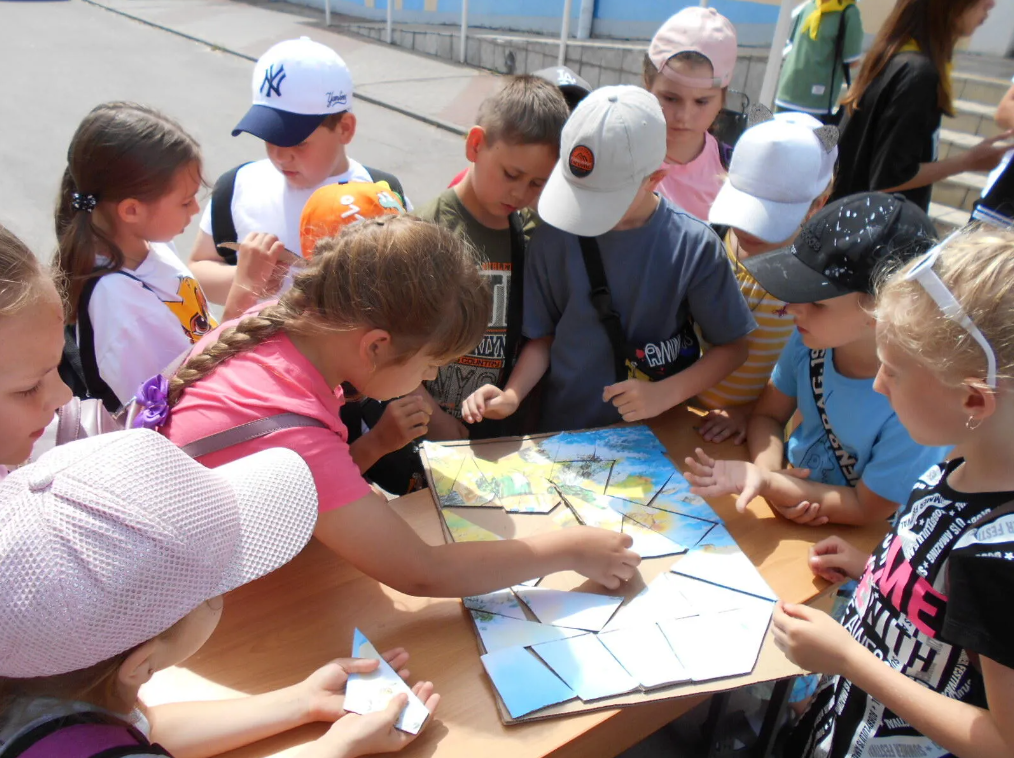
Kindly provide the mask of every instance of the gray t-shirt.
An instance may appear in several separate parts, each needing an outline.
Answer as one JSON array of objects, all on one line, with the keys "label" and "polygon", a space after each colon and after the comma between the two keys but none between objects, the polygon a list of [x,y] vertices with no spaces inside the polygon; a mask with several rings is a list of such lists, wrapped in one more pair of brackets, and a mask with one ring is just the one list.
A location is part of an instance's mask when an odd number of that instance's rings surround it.
[{"label": "gray t-shirt", "polygon": [[[669,339],[692,317],[705,340],[712,345],[728,344],[750,333],[757,325],[738,287],[732,269],[718,236],[704,223],[663,199],[644,227],[610,232],[597,238],[613,302],[629,342],[637,345]],[[523,334],[532,339],[553,335],[550,368],[539,424],[541,431],[570,430],[618,423],[622,420],[612,403],[601,400],[604,387],[615,383],[613,354],[609,339],[590,300],[590,287],[577,236],[544,224],[535,232],[529,245],[526,267]]]}]

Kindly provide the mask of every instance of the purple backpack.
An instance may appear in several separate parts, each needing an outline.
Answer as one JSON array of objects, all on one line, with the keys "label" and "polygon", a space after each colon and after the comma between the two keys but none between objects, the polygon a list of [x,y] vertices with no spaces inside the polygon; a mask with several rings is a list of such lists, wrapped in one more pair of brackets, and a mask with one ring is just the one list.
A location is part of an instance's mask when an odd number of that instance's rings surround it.
[{"label": "purple backpack", "polygon": [[169,753],[159,745],[151,743],[137,728],[114,716],[98,712],[82,712],[59,717],[44,722],[17,736],[0,751],[1,758],[123,758],[153,755],[171,757]]}]

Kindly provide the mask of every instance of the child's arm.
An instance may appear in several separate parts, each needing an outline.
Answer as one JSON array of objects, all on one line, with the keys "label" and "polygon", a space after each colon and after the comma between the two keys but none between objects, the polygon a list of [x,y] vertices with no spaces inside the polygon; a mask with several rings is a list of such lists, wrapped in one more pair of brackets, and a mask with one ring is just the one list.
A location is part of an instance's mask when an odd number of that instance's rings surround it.
[{"label": "child's arm", "polygon": [[773,633],[776,645],[798,666],[814,672],[841,675],[945,749],[959,758],[1009,758],[1014,752],[1014,722],[1008,717],[1014,707],[1014,670],[984,657],[980,657],[990,709],[979,708],[947,697],[895,670],[858,642],[837,622],[826,614],[803,605],[791,605],[778,602],[773,619]]},{"label": "child's arm", "polygon": [[430,411],[427,438],[435,441],[469,439],[469,433],[467,427],[453,416],[445,411],[435,400],[423,384],[411,394],[418,395],[425,402]]},{"label": "child's arm", "polygon": [[687,479],[693,486],[691,491],[704,497],[717,497],[730,494],[738,494],[736,507],[742,513],[752,499],[759,496],[765,498],[774,510],[790,520],[813,526],[819,526],[829,522],[843,524],[862,525],[889,518],[900,507],[897,502],[887,500],[871,490],[861,480],[855,487],[831,485],[806,479],[810,470],[797,468],[771,471],[750,462],[711,459],[703,450],[697,449],[697,458],[687,458]]},{"label": "child's arm", "polygon": [[226,321],[237,318],[260,301],[277,293],[289,269],[286,260],[287,255],[285,247],[274,234],[250,232],[243,241],[238,252],[238,264],[233,268],[233,277],[224,306],[222,320]]},{"label": "child's arm", "polygon": [[216,249],[213,238],[203,230],[199,230],[189,259],[188,266],[200,284],[207,297],[212,303],[225,305],[236,274],[236,267],[228,264],[220,257]]},{"label": "child's arm", "polygon": [[427,433],[431,411],[430,405],[419,395],[414,393],[391,401],[384,410],[377,424],[349,445],[350,454],[360,472],[364,473],[384,456],[401,448]]},{"label": "child's arm", "polygon": [[782,469],[784,465],[784,438],[786,426],[797,409],[796,398],[781,392],[770,379],[755,405],[747,424],[747,442],[750,458],[757,465],[768,470]]},{"label": "child's arm", "polygon": [[517,362],[503,391],[491,384],[484,385],[471,394],[462,404],[462,417],[468,423],[477,423],[484,418],[501,419],[513,414],[545,373],[550,364],[550,353],[553,337],[549,336],[528,341],[522,349]]},{"label": "child's arm", "polygon": [[710,349],[688,369],[658,382],[648,382],[632,379],[604,387],[603,401],[612,402],[625,421],[636,421],[655,417],[718,383],[746,361],[749,353],[747,336]]},{"label": "child's arm", "polygon": [[486,593],[563,570],[573,570],[613,590],[636,574],[640,557],[626,548],[633,544],[629,535],[583,526],[544,533],[525,538],[485,542],[465,542],[434,546],[425,543],[389,505],[377,496],[371,494],[347,505],[320,514],[313,534],[330,549],[367,575],[405,594],[424,597],[463,597]]},{"label": "child's arm", "polygon": [[[169,750],[175,758],[202,758],[219,754],[316,721],[334,722],[344,718],[344,691],[349,673],[369,673],[377,668],[377,661],[361,659],[341,659],[327,664],[296,685],[255,696],[215,701],[166,704],[150,708],[147,713],[151,727],[151,739]],[[332,728],[319,742],[327,751],[309,749],[305,755],[361,755],[367,752],[342,752],[359,742],[383,737],[390,729],[385,723],[367,724],[373,729],[364,731],[362,725],[350,724]],[[408,660],[407,651],[399,648],[384,653],[383,657],[404,678],[409,675],[404,667]],[[432,694],[432,683],[422,682],[413,687],[432,710],[440,697]],[[393,713],[390,726],[400,713],[399,709]],[[386,747],[385,750],[398,749],[399,745]]]}]

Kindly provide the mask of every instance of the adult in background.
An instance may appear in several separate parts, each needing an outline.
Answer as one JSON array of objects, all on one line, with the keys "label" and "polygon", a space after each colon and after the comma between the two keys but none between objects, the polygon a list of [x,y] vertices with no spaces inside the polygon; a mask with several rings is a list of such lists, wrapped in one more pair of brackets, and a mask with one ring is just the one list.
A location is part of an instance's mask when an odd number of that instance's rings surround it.
[{"label": "adult in background", "polygon": [[923,209],[928,211],[932,184],[962,171],[988,171],[997,166],[1005,149],[995,143],[1010,136],[1009,132],[984,140],[961,155],[938,160],[939,131],[943,114],[954,115],[954,100],[950,78],[952,54],[959,39],[970,34],[985,21],[996,0],[899,0],[865,57],[860,73],[841,105],[845,108],[839,145],[840,164],[833,199],[864,191],[900,192]]}]

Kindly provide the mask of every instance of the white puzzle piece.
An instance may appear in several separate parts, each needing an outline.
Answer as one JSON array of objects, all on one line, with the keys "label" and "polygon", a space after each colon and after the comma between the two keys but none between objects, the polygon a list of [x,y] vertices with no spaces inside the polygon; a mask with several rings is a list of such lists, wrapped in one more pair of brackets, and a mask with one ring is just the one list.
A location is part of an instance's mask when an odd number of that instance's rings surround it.
[{"label": "white puzzle piece", "polygon": [[603,630],[605,632],[631,627],[642,627],[662,620],[697,615],[698,611],[695,607],[679,589],[673,574],[661,573],[637,595],[619,609]]},{"label": "white puzzle piece", "polygon": [[600,641],[632,677],[646,690],[678,683],[690,681],[690,676],[683,665],[673,652],[666,638],[656,623],[634,626],[598,635]]},{"label": "white puzzle piece", "polygon": [[675,555],[686,552],[687,548],[683,545],[671,541],[667,537],[644,526],[629,518],[624,517],[622,523],[622,532],[631,536],[633,540],[630,550],[636,553],[643,559]]},{"label": "white puzzle piece", "polygon": [[574,699],[577,694],[528,649],[521,647],[510,647],[480,656],[483,665],[512,718],[516,719],[546,707]]},{"label": "white puzzle piece", "polygon": [[638,688],[638,683],[618,662],[594,634],[535,645],[533,650],[583,701],[587,702],[630,692]]},{"label": "white puzzle piece", "polygon": [[658,622],[676,655],[684,665],[694,683],[752,673],[764,641],[771,616],[772,603],[766,610],[757,607]]},{"label": "white puzzle piece", "polygon": [[398,729],[413,734],[418,734],[430,714],[424,704],[381,656],[360,630],[355,629],[352,652],[352,657],[380,660],[379,667],[374,671],[366,674],[354,673],[349,675],[344,702],[344,709],[352,713],[365,714],[384,710],[394,695],[401,693],[408,695],[408,702],[395,725]]},{"label": "white puzzle piece", "polygon": [[706,548],[691,551],[674,564],[670,571],[686,576],[704,581],[741,592],[770,600],[778,599],[748,557],[737,547],[710,550]]},{"label": "white puzzle piece", "polygon": [[529,620],[512,590],[508,588],[478,596],[465,597],[462,602],[466,609],[479,611],[491,614],[522,620]]},{"label": "white puzzle piece", "polygon": [[486,652],[491,652],[510,647],[523,647],[587,633],[581,630],[560,627],[472,610],[471,614],[477,630]]},{"label": "white puzzle piece", "polygon": [[541,623],[568,628],[596,632],[603,628],[621,604],[624,598],[587,593],[535,587],[531,588],[516,587],[515,592]]}]

